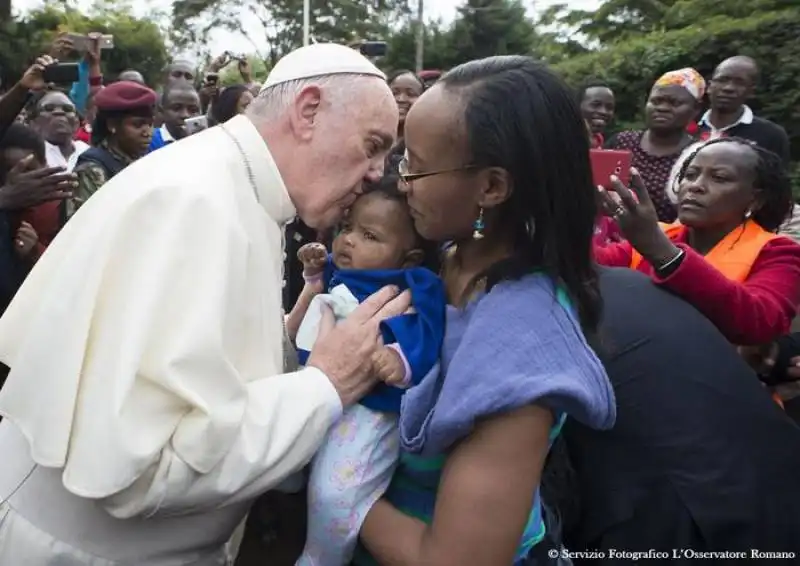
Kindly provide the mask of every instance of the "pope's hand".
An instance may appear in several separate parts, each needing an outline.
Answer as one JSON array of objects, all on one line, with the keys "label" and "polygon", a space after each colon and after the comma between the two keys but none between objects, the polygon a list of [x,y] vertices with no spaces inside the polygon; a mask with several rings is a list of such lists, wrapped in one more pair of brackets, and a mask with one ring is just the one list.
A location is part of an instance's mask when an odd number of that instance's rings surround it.
[{"label": "pope's hand", "polygon": [[345,408],[359,401],[377,382],[373,360],[378,349],[383,347],[380,331],[380,321],[403,314],[410,307],[411,297],[408,291],[398,294],[397,287],[389,286],[383,288],[366,299],[343,321],[334,327],[334,315],[328,307],[323,308],[319,334],[308,360],[307,366],[316,367],[327,376],[338,393]]}]

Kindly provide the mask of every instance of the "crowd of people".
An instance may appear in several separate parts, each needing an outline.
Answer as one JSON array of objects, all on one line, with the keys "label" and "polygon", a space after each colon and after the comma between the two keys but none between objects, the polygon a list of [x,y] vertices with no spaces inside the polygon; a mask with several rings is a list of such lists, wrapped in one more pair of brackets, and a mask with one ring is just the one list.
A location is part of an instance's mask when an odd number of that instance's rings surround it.
[{"label": "crowd of people", "polygon": [[[74,85],[46,84],[46,69],[75,50],[65,34],[0,99],[0,360],[6,373],[0,395],[0,566],[71,566],[277,564],[308,566],[519,566],[705,561],[800,563],[800,396],[800,333],[792,333],[800,302],[800,236],[792,221],[791,152],[786,131],[747,106],[760,80],[756,61],[739,54],[721,61],[708,81],[690,66],[656,76],[645,106],[645,130],[614,133],[614,89],[591,79],[576,93],[546,66],[526,56],[499,56],[463,63],[429,83],[407,69],[386,75],[355,48],[331,44],[305,46],[281,58],[262,85],[254,83],[246,59],[225,52],[201,74],[186,60],[169,64],[158,92],[135,69],[104,79],[99,34],[91,34]],[[627,151],[632,167],[599,181],[593,173],[592,150]],[[275,502],[274,493],[299,501],[306,520],[297,523]],[[236,63],[243,83],[222,88],[218,73]]]}]

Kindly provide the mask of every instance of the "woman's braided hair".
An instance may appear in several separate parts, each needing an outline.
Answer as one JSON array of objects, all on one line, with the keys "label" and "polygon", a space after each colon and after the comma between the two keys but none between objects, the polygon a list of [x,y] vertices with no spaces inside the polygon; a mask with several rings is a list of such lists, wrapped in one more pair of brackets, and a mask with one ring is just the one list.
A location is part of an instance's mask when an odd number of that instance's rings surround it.
[{"label": "woman's braided hair", "polygon": [[762,147],[751,141],[738,137],[720,137],[690,147],[686,155],[679,159],[680,167],[668,190],[676,195],[680,184],[683,180],[691,162],[702,149],[711,145],[722,143],[735,143],[750,149],[756,157],[754,186],[761,199],[762,206],[757,210],[753,212],[752,219],[765,230],[775,233],[779,228],[791,215],[793,204],[791,181],[782,159],[776,154]]}]

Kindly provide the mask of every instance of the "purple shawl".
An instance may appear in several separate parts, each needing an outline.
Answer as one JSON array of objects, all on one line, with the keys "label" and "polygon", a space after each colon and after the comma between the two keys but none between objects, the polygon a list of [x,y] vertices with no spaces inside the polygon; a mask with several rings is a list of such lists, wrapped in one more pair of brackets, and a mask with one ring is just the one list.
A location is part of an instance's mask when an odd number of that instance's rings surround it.
[{"label": "purple shawl", "polygon": [[542,274],[531,274],[519,280],[499,283],[486,294],[482,294],[463,309],[448,307],[446,329],[440,368],[435,368],[419,384],[408,391],[403,399],[400,423],[401,441],[404,450],[425,456],[443,454],[472,430],[477,420],[534,403],[550,408],[557,415],[564,413],[593,428],[608,429],[612,427],[616,416],[613,390],[601,363],[586,341],[565,293],[556,290],[550,278]]}]

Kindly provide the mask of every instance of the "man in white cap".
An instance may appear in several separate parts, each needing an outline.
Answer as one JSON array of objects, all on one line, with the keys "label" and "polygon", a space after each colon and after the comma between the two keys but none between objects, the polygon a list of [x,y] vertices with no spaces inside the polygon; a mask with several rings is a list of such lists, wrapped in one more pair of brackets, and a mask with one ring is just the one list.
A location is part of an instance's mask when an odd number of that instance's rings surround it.
[{"label": "man in white cap", "polygon": [[282,227],[297,214],[311,227],[322,229],[335,224],[361,191],[362,180],[379,178],[396,130],[397,110],[383,73],[356,51],[339,45],[317,44],[290,53],[277,64],[247,114],[132,163],[83,205],[39,262],[0,321],[0,361],[12,368],[0,397],[0,564],[28,566],[225,564],[224,545],[256,497],[308,463],[335,419],[374,385],[371,360],[380,349],[379,322],[406,311],[410,298],[389,287],[373,295],[344,323],[324,329],[305,370],[285,374],[281,303]]}]

